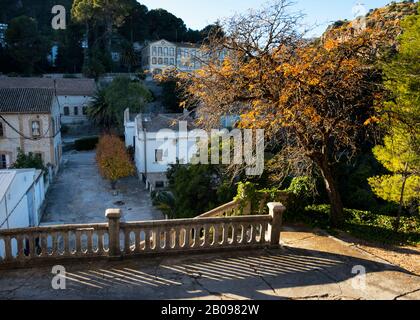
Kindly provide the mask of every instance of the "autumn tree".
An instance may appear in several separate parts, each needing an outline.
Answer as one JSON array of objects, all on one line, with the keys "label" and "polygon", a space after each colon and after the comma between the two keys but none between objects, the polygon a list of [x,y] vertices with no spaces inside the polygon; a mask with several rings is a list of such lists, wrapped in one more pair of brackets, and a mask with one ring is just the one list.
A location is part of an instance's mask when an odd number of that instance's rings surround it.
[{"label": "autumn tree", "polygon": [[103,177],[111,182],[112,189],[115,189],[117,181],[122,178],[130,176],[135,173],[135,168],[133,164],[122,140],[118,137],[114,135],[104,135],[99,140],[96,153],[96,159],[100,173]]},{"label": "autumn tree", "polygon": [[[225,36],[211,38],[207,49],[209,59],[201,70],[189,75],[180,73],[179,78],[185,83],[185,97],[192,104],[200,104],[198,112],[204,126],[218,128],[221,116],[228,114],[241,114],[240,128],[265,129],[267,143],[279,144],[279,156],[288,161],[295,170],[309,169],[314,164],[323,177],[331,205],[331,224],[338,227],[344,222],[343,206],[335,177],[334,164],[344,158],[350,158],[358,151],[358,141],[363,140],[366,132],[365,122],[373,113],[373,101],[379,87],[373,84],[375,73],[368,62],[371,34],[366,32],[343,42],[332,40],[322,43],[309,41],[303,38],[303,34],[297,31],[303,15],[290,12],[290,1],[281,0],[261,10],[235,16],[224,23]],[[226,58],[221,60],[217,52],[227,52]]]}]

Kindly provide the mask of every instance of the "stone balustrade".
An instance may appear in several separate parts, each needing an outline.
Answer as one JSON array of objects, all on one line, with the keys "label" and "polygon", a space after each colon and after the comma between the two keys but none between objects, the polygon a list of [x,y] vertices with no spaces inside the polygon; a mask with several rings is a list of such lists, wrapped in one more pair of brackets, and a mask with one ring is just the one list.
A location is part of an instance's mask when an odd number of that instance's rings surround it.
[{"label": "stone balustrade", "polygon": [[[0,268],[22,267],[44,263],[56,263],[61,260],[82,259],[120,259],[126,257],[157,254],[200,252],[227,250],[252,249],[279,246],[280,240],[280,230],[285,207],[279,203],[269,203],[270,215],[201,217],[194,219],[187,219],[140,222],[121,222],[121,209],[110,209],[106,211],[107,223],[97,224],[51,226],[32,228],[0,230]],[[234,204],[227,204],[224,209],[232,208]]]}]

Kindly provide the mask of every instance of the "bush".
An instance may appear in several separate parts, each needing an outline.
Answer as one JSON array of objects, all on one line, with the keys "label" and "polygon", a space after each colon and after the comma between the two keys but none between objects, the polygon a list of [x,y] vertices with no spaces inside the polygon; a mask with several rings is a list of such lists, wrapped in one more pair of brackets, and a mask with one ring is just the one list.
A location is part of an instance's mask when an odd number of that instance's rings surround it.
[{"label": "bush", "polygon": [[80,139],[75,141],[74,145],[76,150],[79,151],[90,151],[95,149],[99,141],[99,138],[97,137],[89,137],[91,138],[86,138]]},{"label": "bush", "polygon": [[[415,245],[420,243],[420,219],[417,217],[401,217],[401,227],[399,232],[394,232],[393,225],[395,217],[377,214],[370,211],[366,211],[351,209],[345,209],[346,220],[342,230],[356,237],[370,241],[375,241],[381,243],[398,244],[396,245],[407,244],[413,244]],[[329,218],[330,205],[313,205],[307,207],[300,215],[286,218],[287,221],[292,222],[300,221],[308,224],[314,227],[318,227],[332,231],[329,227]]]}]

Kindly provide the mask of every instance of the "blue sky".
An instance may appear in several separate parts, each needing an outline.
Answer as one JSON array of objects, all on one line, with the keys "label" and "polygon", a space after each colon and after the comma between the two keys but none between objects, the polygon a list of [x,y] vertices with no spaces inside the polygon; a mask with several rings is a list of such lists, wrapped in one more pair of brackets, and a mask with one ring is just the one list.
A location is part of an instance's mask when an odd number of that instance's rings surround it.
[{"label": "blue sky", "polygon": [[[250,8],[258,8],[268,0],[140,0],[139,2],[145,5],[150,9],[163,8],[183,19],[187,26],[193,29],[201,29],[220,18],[228,17],[237,12],[245,12]],[[312,31],[313,35],[320,35],[330,23],[342,19],[353,19],[353,14],[352,9],[360,2],[357,0],[294,0],[296,10],[302,10],[307,16],[305,22],[311,25],[320,25]],[[391,0],[359,0],[367,10],[383,6],[391,2]]]}]

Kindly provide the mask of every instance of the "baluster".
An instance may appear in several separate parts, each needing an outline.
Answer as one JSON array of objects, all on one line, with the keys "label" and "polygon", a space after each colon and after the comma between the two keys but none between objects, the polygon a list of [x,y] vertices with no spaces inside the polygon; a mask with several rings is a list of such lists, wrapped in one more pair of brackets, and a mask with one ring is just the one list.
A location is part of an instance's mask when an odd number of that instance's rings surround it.
[{"label": "baluster", "polygon": [[64,231],[62,234],[63,238],[63,256],[70,256],[71,254],[71,252],[69,240],[69,233],[68,231]]},{"label": "baluster", "polygon": [[215,224],[214,227],[214,242],[213,246],[215,247],[220,246],[220,238],[219,240],[220,234],[220,224]]},{"label": "baluster", "polygon": [[244,229],[243,225],[235,223],[236,224],[232,224],[233,228],[233,241],[232,245],[236,246],[237,245],[241,245],[239,244],[244,243],[245,235],[246,230]]},{"label": "baluster", "polygon": [[268,229],[268,222],[266,222],[262,223],[261,237],[260,242],[263,244],[267,243],[266,234],[266,233]]},{"label": "baluster", "polygon": [[181,247],[182,235],[181,237],[182,231],[181,233],[182,228],[180,227],[175,227],[174,242],[175,240],[174,246],[174,250],[179,250]]},{"label": "baluster", "polygon": [[31,258],[37,257],[36,256],[36,251],[35,242],[35,238],[33,233],[30,233],[28,237],[29,247],[29,253],[28,257]]},{"label": "baluster", "polygon": [[204,247],[206,247],[207,248],[212,246],[212,236],[214,237],[214,233],[213,231],[213,236],[211,233],[211,229],[212,225],[206,225],[204,229],[205,234],[204,239]]},{"label": "baluster", "polygon": [[76,256],[81,255],[83,254],[82,250],[81,239],[82,234],[80,230],[76,230],[75,234],[76,238],[76,250],[75,254]]},{"label": "baluster", "polygon": [[87,254],[89,255],[93,254],[93,230],[89,230],[86,232],[87,238]]},{"label": "baluster", "polygon": [[153,249],[152,248],[151,239],[150,239],[152,235],[152,230],[150,229],[146,229],[144,230],[145,236],[145,251],[149,251]]},{"label": "baluster", "polygon": [[23,243],[24,235],[19,235],[16,237],[17,245],[17,251],[18,249],[17,255],[17,259],[19,260],[23,260],[25,257],[24,252],[24,248]]},{"label": "baluster", "polygon": [[125,254],[130,254],[132,253],[130,245],[130,234],[131,232],[128,227],[125,227],[124,230],[124,250]]},{"label": "baluster", "polygon": [[172,240],[171,242],[172,234],[172,229],[168,228],[166,228],[165,233],[165,250],[171,250],[171,244]]},{"label": "baluster", "polygon": [[195,248],[199,248],[201,245],[201,231],[202,227],[199,225],[197,225],[195,229],[194,242],[194,246]]},{"label": "baluster", "polygon": [[41,253],[40,255],[41,257],[45,257],[48,256],[48,242],[47,244],[48,234],[46,233],[40,233],[39,236],[39,240],[41,249]]},{"label": "baluster", "polygon": [[57,232],[55,232],[51,234],[52,240],[52,256],[54,257],[58,256],[58,247],[59,233]]},{"label": "baluster", "polygon": [[98,243],[98,249],[97,254],[101,256],[102,255],[103,255],[105,251],[104,246],[104,239],[103,241],[104,236],[104,232],[103,230],[99,230],[97,231]]},{"label": "baluster", "polygon": [[11,241],[11,240],[10,236],[7,236],[3,238],[5,247],[5,255],[4,259],[5,261],[9,261],[12,260],[13,256],[12,258]]},{"label": "baluster", "polygon": [[140,234],[141,230],[137,229],[134,232],[134,241],[135,247],[134,252],[136,253],[140,253],[141,251],[141,243]]},{"label": "baluster", "polygon": [[223,232],[223,239],[222,244],[223,246],[227,246],[228,244],[228,236],[229,226],[224,223],[222,224]]},{"label": "baluster", "polygon": [[190,228],[186,226],[185,227],[184,244],[183,248],[186,249],[191,248],[191,238],[190,236],[191,228]]}]

